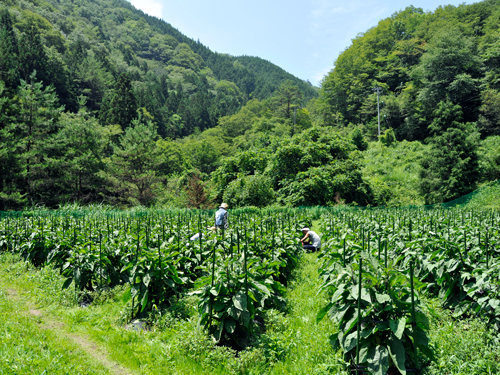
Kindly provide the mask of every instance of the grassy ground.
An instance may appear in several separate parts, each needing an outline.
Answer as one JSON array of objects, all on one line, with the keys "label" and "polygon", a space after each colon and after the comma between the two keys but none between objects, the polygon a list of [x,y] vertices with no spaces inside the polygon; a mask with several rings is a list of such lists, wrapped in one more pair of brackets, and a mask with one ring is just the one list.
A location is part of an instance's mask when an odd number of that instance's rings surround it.
[{"label": "grassy ground", "polygon": [[155,315],[153,319],[156,324],[151,331],[127,329],[123,324],[127,310],[121,302],[121,293],[119,289],[108,293],[96,299],[92,305],[85,308],[79,306],[73,291],[60,289],[63,281],[57,272],[48,267],[36,269],[12,254],[0,254],[0,330],[0,358],[7,359],[0,362],[0,373],[11,374],[91,374],[261,374],[265,373],[314,374],[330,373],[331,369],[341,369],[340,354],[333,353],[328,343],[328,336],[332,329],[332,323],[325,319],[319,326],[315,322],[316,313],[326,297],[316,294],[318,284],[316,254],[306,254],[287,295],[289,312],[285,314],[274,310],[269,311],[266,318],[266,332],[260,336],[254,347],[239,353],[227,348],[216,346],[197,325],[198,317],[194,307],[196,301],[188,299],[182,302],[186,319],[178,319],[170,312]]},{"label": "grassy ground", "polygon": [[467,207],[478,209],[489,209],[500,210],[500,182],[492,182],[478,190],[477,192],[467,204]]},{"label": "grassy ground", "polygon": [[[237,354],[233,350],[215,345],[198,326],[193,296],[182,300],[175,311],[158,313],[151,319],[155,324],[150,331],[127,329],[123,322],[128,309],[121,302],[121,289],[111,291],[98,297],[91,306],[84,308],[79,306],[72,290],[61,291],[63,280],[51,267],[35,269],[14,255],[3,253],[0,257],[0,374],[316,374],[346,374],[340,352],[334,352],[329,345],[329,335],[335,330],[332,322],[325,318],[317,325],[315,316],[327,297],[317,293],[319,284],[317,254],[305,254],[287,293],[288,310],[286,314],[273,310],[268,311],[266,318],[266,332],[260,336],[253,347]],[[485,323],[475,320],[457,322],[452,319],[449,312],[440,308],[438,300],[427,298],[426,302],[432,325],[430,336],[437,360],[425,369],[425,374],[500,374],[500,348],[497,334],[487,328]]]},{"label": "grassy ground", "polygon": [[500,358],[499,333],[488,328],[486,322],[476,319],[457,321],[451,317],[450,312],[441,308],[439,299],[423,299],[431,320],[430,338],[436,357],[436,361],[430,365],[426,372],[430,374],[476,375],[485,374],[500,374]]},{"label": "grassy ground", "polygon": [[323,307],[327,296],[316,294],[319,286],[317,254],[305,254],[303,263],[298,270],[296,278],[289,289],[288,298],[292,310],[285,320],[286,328],[280,336],[287,347],[287,355],[285,359],[275,364],[271,374],[326,374],[330,373],[339,374],[348,373],[342,371],[343,367],[340,353],[333,352],[329,343],[329,337],[334,330],[333,323],[327,319],[322,320],[319,324],[316,324],[316,316],[319,310]]},{"label": "grassy ground", "polygon": [[418,175],[421,168],[419,163],[423,156],[424,151],[429,147],[418,142],[410,142],[404,141],[395,143],[388,148],[379,142],[371,142],[368,149],[363,154],[363,166],[362,170],[363,176],[371,185],[378,205],[393,206],[419,205],[424,203],[423,199],[418,192],[419,179]]},{"label": "grassy ground", "polygon": [[[85,346],[92,346],[88,341],[83,342],[79,337],[75,335],[50,312],[40,309],[41,304],[47,306],[48,300],[42,296],[52,294],[51,272],[42,271],[27,274],[26,265],[8,254],[3,254],[1,263],[0,292],[0,359],[0,374],[105,374],[116,373],[117,365],[110,361],[104,361],[104,357],[100,358],[99,352],[86,350]],[[38,294],[36,290],[20,287],[30,285],[30,279],[38,277],[38,283],[43,289],[43,293]],[[67,301],[63,297],[60,304],[65,305]],[[20,284],[14,281],[23,279]],[[53,297],[60,294],[57,290]]]}]

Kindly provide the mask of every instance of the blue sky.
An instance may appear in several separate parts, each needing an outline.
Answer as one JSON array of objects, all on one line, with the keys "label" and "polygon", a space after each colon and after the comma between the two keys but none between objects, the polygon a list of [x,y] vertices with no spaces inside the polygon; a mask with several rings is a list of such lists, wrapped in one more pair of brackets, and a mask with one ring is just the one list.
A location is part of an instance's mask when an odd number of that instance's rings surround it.
[{"label": "blue sky", "polygon": [[333,68],[333,64],[339,54],[349,46],[358,33],[363,32],[377,24],[381,20],[410,5],[433,11],[437,6],[449,4],[457,6],[465,1],[443,0],[443,3],[427,0],[402,1],[364,0],[355,1],[337,0],[255,0],[251,1],[229,0],[128,0],[136,7],[169,23],[187,36],[201,42],[213,51],[235,55],[248,55],[261,57],[281,67],[297,77],[319,86],[321,79]]}]

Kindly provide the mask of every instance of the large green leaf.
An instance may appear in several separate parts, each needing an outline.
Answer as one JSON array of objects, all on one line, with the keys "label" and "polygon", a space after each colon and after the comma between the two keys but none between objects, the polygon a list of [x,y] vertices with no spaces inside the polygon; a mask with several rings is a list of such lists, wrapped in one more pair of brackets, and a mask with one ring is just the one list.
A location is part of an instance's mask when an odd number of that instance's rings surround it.
[{"label": "large green leaf", "polygon": [[387,348],[384,346],[379,345],[375,347],[371,346],[369,350],[367,357],[368,367],[371,373],[377,375],[386,375],[387,371],[389,367],[389,354]]},{"label": "large green leaf", "polygon": [[269,296],[271,294],[268,288],[264,285],[256,281],[253,281],[252,284],[264,294]]},{"label": "large green leaf", "polygon": [[319,323],[324,317],[328,312],[332,306],[333,304],[334,303],[329,303],[319,311],[316,318],[316,322]]},{"label": "large green leaf", "polygon": [[357,331],[355,331],[345,337],[343,344],[343,349],[345,353],[349,352],[351,350],[356,347],[357,343]]},{"label": "large green leaf", "polygon": [[426,329],[428,330],[430,327],[430,323],[428,318],[426,314],[425,314],[421,311],[416,311],[416,322],[417,324],[422,326]]},{"label": "large green leaf", "polygon": [[73,278],[71,277],[67,279],[66,279],[62,287],[62,289],[67,289],[71,284],[73,280]]},{"label": "large green leaf", "polygon": [[124,293],[122,299],[123,303],[127,303],[132,297],[131,294],[131,287],[127,289]]},{"label": "large green leaf", "polygon": [[247,309],[247,297],[245,292],[241,290],[233,297],[233,303],[236,308],[242,311],[246,311]]},{"label": "large green leaf", "polygon": [[407,318],[403,317],[398,320],[390,320],[389,324],[391,329],[395,335],[398,339],[401,339],[406,325],[406,319]]},{"label": "large green leaf", "polygon": [[421,346],[428,347],[429,345],[429,340],[425,332],[420,327],[416,326],[415,328],[414,326],[414,331],[413,335],[415,342],[418,345],[416,346],[423,347]]},{"label": "large green leaf", "polygon": [[151,280],[151,277],[149,273],[146,273],[143,278],[142,281],[145,286],[148,287]]},{"label": "large green leaf", "polygon": [[341,330],[343,336],[346,336],[355,325],[356,325],[357,321],[357,309],[354,309],[353,315],[351,316],[350,320],[348,320]]},{"label": "large green leaf", "polygon": [[131,292],[131,298],[135,298],[139,292],[140,288],[138,285],[134,285],[133,287],[132,285]]},{"label": "large green leaf", "polygon": [[216,311],[222,311],[225,307],[226,305],[220,301],[216,301],[213,305],[213,310]]},{"label": "large green leaf", "polygon": [[144,311],[144,310],[146,306],[148,301],[149,292],[147,289],[146,291],[142,297],[140,304],[141,304],[141,312]]},{"label": "large green leaf", "polygon": [[375,293],[375,296],[378,303],[382,304],[391,301],[391,297],[389,295],[385,294]]},{"label": "large green leaf", "polygon": [[231,334],[235,332],[236,326],[236,322],[231,318],[229,317],[224,320],[224,326],[227,332]]},{"label": "large green leaf", "polygon": [[80,267],[76,267],[74,271],[74,275],[75,285],[78,285],[76,286],[81,287],[81,281],[82,275]]},{"label": "large green leaf", "polygon": [[391,358],[398,369],[402,375],[406,375],[405,358],[405,349],[400,339],[394,335],[392,333],[388,340],[389,342],[389,353]]}]

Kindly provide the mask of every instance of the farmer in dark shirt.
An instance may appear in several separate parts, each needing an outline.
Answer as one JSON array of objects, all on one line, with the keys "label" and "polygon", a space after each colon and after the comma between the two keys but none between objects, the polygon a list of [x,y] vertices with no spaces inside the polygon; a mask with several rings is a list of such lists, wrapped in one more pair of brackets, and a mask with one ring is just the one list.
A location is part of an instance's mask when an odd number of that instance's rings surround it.
[{"label": "farmer in dark shirt", "polygon": [[223,229],[221,228],[228,229],[229,227],[228,218],[228,214],[227,210],[228,208],[228,204],[223,202],[220,206],[219,210],[216,212],[215,217],[215,227],[218,229]]}]

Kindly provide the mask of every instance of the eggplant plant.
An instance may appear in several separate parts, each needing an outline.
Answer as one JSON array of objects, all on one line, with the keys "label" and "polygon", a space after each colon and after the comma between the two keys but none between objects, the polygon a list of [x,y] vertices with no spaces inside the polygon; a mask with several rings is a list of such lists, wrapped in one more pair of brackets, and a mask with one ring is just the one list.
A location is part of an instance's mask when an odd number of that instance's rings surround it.
[{"label": "eggplant plant", "polygon": [[[327,314],[338,326],[338,330],[329,337],[334,348],[342,348],[345,358],[355,370],[365,369],[372,374],[386,374],[390,367],[396,368],[404,375],[408,369],[414,370],[420,368],[418,358],[415,354],[417,350],[424,354],[427,359],[432,359],[433,355],[426,332],[429,328],[429,322],[417,298],[412,302],[411,285],[409,276],[394,268],[392,260],[388,268],[384,268],[375,257],[368,253],[362,253],[363,265],[360,276],[359,262],[354,262],[344,267],[340,262],[323,270],[322,275],[326,281],[320,288],[330,295],[330,301],[318,312],[317,321],[322,320]],[[420,282],[416,290],[423,286]]]}]

